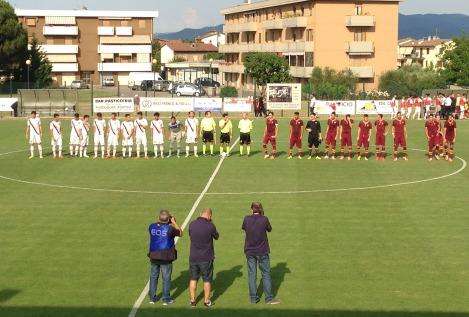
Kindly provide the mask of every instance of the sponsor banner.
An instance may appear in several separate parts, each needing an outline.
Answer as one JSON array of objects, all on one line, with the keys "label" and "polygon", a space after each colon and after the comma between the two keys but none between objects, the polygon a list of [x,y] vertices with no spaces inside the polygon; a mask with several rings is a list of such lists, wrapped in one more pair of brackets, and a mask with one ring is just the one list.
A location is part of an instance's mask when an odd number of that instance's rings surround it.
[{"label": "sponsor banner", "polygon": [[194,110],[194,98],[161,98],[157,97],[153,98],[147,97],[140,97],[140,106],[139,110],[146,112],[188,112]]},{"label": "sponsor banner", "polygon": [[211,111],[216,112],[221,112],[222,110],[222,104],[223,106],[222,98],[194,98],[194,111],[199,112]]},{"label": "sponsor banner", "polygon": [[270,110],[301,110],[301,84],[267,84],[267,108]]},{"label": "sponsor banner", "polygon": [[355,101],[351,101],[347,100],[343,101],[334,101],[316,100],[312,100],[311,103],[311,109],[314,105],[314,113],[322,115],[328,115],[334,112],[339,115],[344,115],[348,114],[352,115],[355,114]]},{"label": "sponsor banner", "polygon": [[377,114],[393,114],[392,100],[357,100],[356,103],[356,114],[368,114],[372,115]]},{"label": "sponsor banner", "polygon": [[16,98],[0,98],[0,112],[11,112],[14,110],[10,107],[19,101],[18,100],[17,98]]},{"label": "sponsor banner", "polygon": [[253,104],[253,99],[251,98],[225,98],[224,101],[223,110],[226,112],[252,112]]},{"label": "sponsor banner", "polygon": [[108,98],[93,98],[93,111],[96,113],[100,112],[101,113],[110,113],[114,112],[123,113],[129,113],[134,112],[134,98],[128,98],[110,97]]}]

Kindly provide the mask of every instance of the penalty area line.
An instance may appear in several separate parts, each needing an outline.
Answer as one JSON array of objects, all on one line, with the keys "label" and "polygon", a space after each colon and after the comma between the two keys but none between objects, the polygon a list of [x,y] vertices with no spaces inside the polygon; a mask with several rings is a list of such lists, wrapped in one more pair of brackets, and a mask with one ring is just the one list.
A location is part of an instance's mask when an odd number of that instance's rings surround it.
[{"label": "penalty area line", "polygon": [[[216,167],[208,180],[204,188],[195,201],[193,205],[181,226],[184,231],[187,226],[192,218],[200,203],[210,188],[222,165],[226,158],[226,156],[222,156],[219,161]],[[141,305],[145,299],[149,291],[149,282],[148,280],[145,286],[137,299],[133,305],[132,309],[127,317],[135,317]],[[230,151],[239,143],[239,138],[230,146]],[[179,241],[179,237],[176,237],[175,244]]]}]

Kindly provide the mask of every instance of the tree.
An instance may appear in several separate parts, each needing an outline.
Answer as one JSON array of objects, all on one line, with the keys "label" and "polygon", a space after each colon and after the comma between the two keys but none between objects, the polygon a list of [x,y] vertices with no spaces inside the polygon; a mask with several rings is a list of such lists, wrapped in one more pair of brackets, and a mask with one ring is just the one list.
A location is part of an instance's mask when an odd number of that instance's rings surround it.
[{"label": "tree", "polygon": [[3,0],[0,0],[0,70],[10,70],[14,68],[24,61],[27,54],[27,33],[19,21],[11,5],[7,2]]},{"label": "tree", "polygon": [[[52,66],[44,54],[39,50],[37,38],[33,37],[30,46],[29,54],[29,58],[31,62],[30,71],[30,81],[33,85],[34,88],[44,88],[49,87],[52,83],[51,73],[52,71]],[[26,66],[23,66],[23,80],[27,79],[27,70]]]},{"label": "tree", "polygon": [[161,68],[161,49],[162,47],[159,41],[158,40],[154,40],[152,43],[152,62],[154,58],[156,61],[156,63],[152,63],[152,71],[155,72],[160,72]]},{"label": "tree", "polygon": [[220,97],[224,98],[231,97],[236,97],[238,96],[238,92],[236,88],[231,86],[225,86],[221,88],[220,93]]},{"label": "tree", "polygon": [[286,60],[273,53],[265,53],[257,52],[247,54],[244,61],[245,73],[253,78],[258,86],[264,86],[269,83],[283,83],[288,82],[292,79],[289,73],[289,66]]},{"label": "tree", "polygon": [[225,54],[217,52],[210,52],[206,54],[203,57],[204,60],[224,60],[225,56]]},{"label": "tree", "polygon": [[318,67],[315,67],[312,72],[310,79],[303,92],[315,95],[317,99],[327,99],[331,100],[346,99],[355,92],[357,80],[350,70],[337,71],[327,67],[323,69]]},{"label": "tree", "polygon": [[423,68],[420,66],[414,65],[412,66],[406,66],[396,70],[386,72],[380,77],[379,84],[379,88],[381,91],[385,91],[391,96],[396,96],[400,98],[410,96],[421,95],[423,90],[428,89],[434,89],[445,88],[446,84],[444,77],[439,74],[438,72],[433,69]]},{"label": "tree", "polygon": [[443,68],[440,72],[445,79],[448,84],[455,84],[461,86],[469,86],[469,34],[463,34],[462,36],[457,38],[453,39],[453,43],[449,44],[449,45],[441,57],[442,59]]}]

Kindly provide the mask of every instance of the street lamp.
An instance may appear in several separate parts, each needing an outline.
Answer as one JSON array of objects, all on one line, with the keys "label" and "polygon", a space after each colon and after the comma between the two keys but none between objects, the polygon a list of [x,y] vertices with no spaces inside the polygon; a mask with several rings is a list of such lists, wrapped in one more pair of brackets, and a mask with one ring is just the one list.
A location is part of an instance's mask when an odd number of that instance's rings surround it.
[{"label": "street lamp", "polygon": [[30,89],[30,72],[31,60],[29,59],[26,60],[27,70],[27,89]]},{"label": "street lamp", "polygon": [[156,97],[156,67],[157,61],[156,59],[152,59],[152,63],[153,67],[152,68],[154,76],[154,80],[152,85],[154,92],[154,97]]}]

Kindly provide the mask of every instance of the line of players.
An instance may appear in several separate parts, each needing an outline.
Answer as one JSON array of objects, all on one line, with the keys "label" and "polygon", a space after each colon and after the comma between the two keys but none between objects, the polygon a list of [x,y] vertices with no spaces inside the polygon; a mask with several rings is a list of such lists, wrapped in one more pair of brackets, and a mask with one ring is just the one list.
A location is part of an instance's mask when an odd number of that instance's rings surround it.
[{"label": "line of players", "polygon": [[[449,116],[442,127],[439,115],[430,114],[425,124],[425,132],[428,142],[428,161],[444,157],[449,161],[454,160],[454,146],[456,139],[456,122],[453,116]],[[369,150],[372,131],[375,127],[376,160],[386,160],[386,137],[389,131],[389,123],[384,119],[382,114],[378,114],[378,119],[372,123],[366,113],[358,124],[356,146],[357,160],[368,160],[370,155]],[[332,113],[328,119],[325,142],[326,152],[324,159],[336,159],[336,150],[338,141],[340,141],[340,154],[339,159],[346,159],[350,160],[354,157],[352,138],[352,132],[354,121],[349,114],[340,121],[335,113]],[[303,131],[306,130],[308,134],[309,159],[315,158],[319,160],[323,158],[319,154],[319,147],[323,139],[321,131],[321,126],[316,114],[312,114],[305,127],[297,111],[290,122],[289,146],[288,159],[292,159],[294,147],[298,148],[298,159],[303,157],[302,148]],[[404,160],[408,160],[407,151],[407,131],[406,120],[399,111],[391,125],[391,131],[393,138],[393,160],[397,161],[400,155]],[[274,117],[272,112],[268,114],[263,143],[265,158],[275,158],[276,152],[276,143],[278,132],[278,122]],[[272,149],[272,154],[268,153],[267,146],[270,142]]]}]

